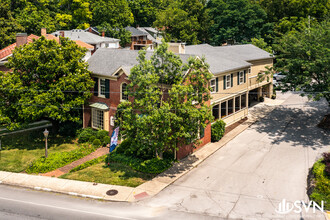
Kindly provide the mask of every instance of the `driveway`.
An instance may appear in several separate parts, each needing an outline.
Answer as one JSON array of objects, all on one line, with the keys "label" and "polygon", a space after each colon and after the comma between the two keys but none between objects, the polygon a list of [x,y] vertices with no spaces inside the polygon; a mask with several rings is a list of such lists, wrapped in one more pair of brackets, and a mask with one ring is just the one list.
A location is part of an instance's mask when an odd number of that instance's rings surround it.
[{"label": "driveway", "polygon": [[275,210],[283,199],[290,202],[301,200],[308,202],[308,197],[306,193],[308,171],[323,152],[330,150],[330,134],[315,126],[328,110],[327,102],[311,102],[296,94],[290,94],[278,95],[278,99],[285,99],[282,105],[277,107],[267,116],[243,132],[207,159],[200,165],[165,189],[155,197],[139,202],[145,205],[163,210],[167,209],[224,218],[237,219],[300,219],[325,219],[324,215],[317,210],[315,214],[311,210],[296,214],[292,212],[288,214],[278,214]]}]

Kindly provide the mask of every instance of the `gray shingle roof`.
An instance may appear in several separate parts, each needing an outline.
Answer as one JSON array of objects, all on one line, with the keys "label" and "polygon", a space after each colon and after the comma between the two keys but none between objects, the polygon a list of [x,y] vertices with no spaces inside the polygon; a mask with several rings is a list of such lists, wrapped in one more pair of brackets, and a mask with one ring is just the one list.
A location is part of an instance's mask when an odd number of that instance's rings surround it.
[{"label": "gray shingle roof", "polygon": [[133,27],[127,26],[129,27],[125,27],[126,30],[130,32],[131,32],[131,36],[145,36],[148,34],[144,32]]},{"label": "gray shingle roof", "polygon": [[143,32],[147,35],[147,39],[152,41],[155,42],[156,40],[147,30],[147,29],[142,27],[138,27],[137,29]]},{"label": "gray shingle roof", "polygon": [[[98,75],[105,76],[112,76],[121,66],[128,75],[130,74],[130,70],[134,65],[138,64],[137,58],[139,51],[135,50],[114,49],[106,48],[100,48],[87,61],[89,65],[89,70]],[[178,54],[183,62],[187,64],[188,58],[192,55],[184,54]],[[146,54],[147,59],[149,59],[153,53],[152,51],[148,52],[148,50]]]},{"label": "gray shingle roof", "polygon": [[273,56],[269,53],[259,48],[254,45],[250,44],[247,44],[243,45],[236,45],[226,46],[222,46],[214,47],[221,51],[227,54],[230,54],[234,56],[238,56],[242,59],[246,61],[250,61],[262,59],[273,58]]},{"label": "gray shingle roof", "polygon": [[235,55],[226,53],[223,51],[217,49],[219,48],[206,44],[199,44],[201,45],[196,45],[186,46],[185,49],[186,53],[190,54],[194,54],[200,56],[200,57],[205,56],[206,60],[206,61],[210,66],[210,70],[213,74],[217,74],[242,68],[248,67],[252,65],[251,64]]},{"label": "gray shingle roof", "polygon": [[[64,31],[64,36],[67,37],[72,40],[79,40],[89,44],[110,43],[113,43],[121,41],[118,39],[106,37],[102,37],[92,33],[79,29],[73,29],[75,30]],[[55,31],[57,32],[53,32],[52,35],[57,36],[61,35],[60,34],[60,31]]]}]

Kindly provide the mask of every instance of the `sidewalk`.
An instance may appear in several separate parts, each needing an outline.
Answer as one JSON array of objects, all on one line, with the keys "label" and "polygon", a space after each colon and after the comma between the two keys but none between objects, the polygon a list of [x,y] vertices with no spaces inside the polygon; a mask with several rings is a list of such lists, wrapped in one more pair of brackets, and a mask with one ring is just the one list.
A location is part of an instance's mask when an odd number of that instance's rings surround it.
[{"label": "sidewalk", "polygon": [[36,175],[31,175],[19,173],[13,173],[0,171],[0,184],[4,184],[30,188],[37,190],[49,191],[84,197],[88,198],[99,199],[114,201],[123,201],[132,202],[151,196],[158,194],[162,190],[201,163],[216,151],[227,144],[230,141],[254,123],[264,117],[274,109],[276,105],[280,105],[284,101],[267,99],[264,103],[260,103],[249,109],[249,119],[244,122],[227,134],[218,142],[209,144],[198,150],[189,156],[183,159],[168,170],[149,181],[142,184],[136,188],[130,187],[103,184],[63,179],[53,177]]}]

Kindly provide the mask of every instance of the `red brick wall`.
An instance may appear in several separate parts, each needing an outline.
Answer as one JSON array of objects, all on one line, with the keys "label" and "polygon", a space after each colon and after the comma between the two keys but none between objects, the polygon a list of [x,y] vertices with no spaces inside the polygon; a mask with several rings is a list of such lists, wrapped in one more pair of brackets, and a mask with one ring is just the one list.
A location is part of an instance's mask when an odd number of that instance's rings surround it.
[{"label": "red brick wall", "polygon": [[[114,128],[114,127],[110,126],[110,118],[111,116],[115,116],[117,108],[117,107],[120,103],[120,88],[122,83],[125,82],[128,84],[130,82],[125,74],[123,74],[116,80],[118,81],[112,80],[110,80],[110,97],[109,99],[105,98],[97,97],[93,95],[89,101],[90,104],[97,102],[101,102],[105,103],[110,107],[109,114],[109,127],[110,129],[109,134],[111,134]],[[177,152],[177,159],[181,159],[192,153],[207,144],[211,142],[211,124],[210,124],[206,126],[205,131],[204,138],[200,139],[201,143],[195,148],[191,145],[193,144],[183,145],[179,146],[179,150]],[[91,109],[88,104],[84,106],[84,128],[86,127],[90,127],[91,125]],[[168,98],[168,94],[167,94],[163,97],[166,99]],[[208,101],[207,104],[210,105],[210,101]]]},{"label": "red brick wall", "polygon": [[130,82],[125,74],[122,74],[117,80],[117,81],[113,80],[109,80],[110,86],[109,85],[110,91],[110,98],[106,98],[98,97],[93,95],[89,101],[89,104],[85,105],[84,108],[84,113],[83,115],[84,119],[84,123],[83,127],[91,127],[91,108],[88,106],[93,103],[100,102],[107,104],[109,107],[109,127],[110,129],[109,134],[111,134],[114,128],[114,127],[110,126],[110,120],[111,116],[115,116],[117,108],[117,107],[120,103],[120,88],[122,83],[125,82],[128,84]]}]

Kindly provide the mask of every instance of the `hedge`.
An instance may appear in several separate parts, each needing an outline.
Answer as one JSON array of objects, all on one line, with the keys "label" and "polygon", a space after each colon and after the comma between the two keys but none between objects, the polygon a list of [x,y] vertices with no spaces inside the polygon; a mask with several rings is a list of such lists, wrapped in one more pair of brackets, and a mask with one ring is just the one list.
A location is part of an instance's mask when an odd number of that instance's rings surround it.
[{"label": "hedge", "polygon": [[321,201],[324,201],[324,207],[326,210],[330,210],[330,176],[326,173],[325,168],[326,170],[326,164],[325,164],[323,159],[318,161],[313,165],[312,172],[314,176],[314,181],[315,187],[312,192],[310,196],[311,200],[315,201],[316,202],[320,205],[321,205]]},{"label": "hedge", "polygon": [[211,125],[211,140],[212,142],[216,142],[220,140],[223,136],[225,132],[225,127],[226,123],[222,120],[220,120],[222,119],[218,120]]}]

